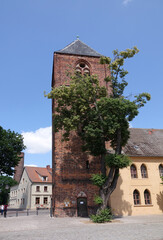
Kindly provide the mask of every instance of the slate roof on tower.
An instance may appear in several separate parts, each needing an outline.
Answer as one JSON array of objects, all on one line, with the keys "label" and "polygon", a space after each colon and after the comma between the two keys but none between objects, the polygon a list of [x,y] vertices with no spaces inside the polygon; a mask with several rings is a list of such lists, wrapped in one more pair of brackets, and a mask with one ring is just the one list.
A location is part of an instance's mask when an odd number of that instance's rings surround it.
[{"label": "slate roof on tower", "polygon": [[74,55],[78,55],[89,56],[98,57],[102,56],[101,54],[97,52],[93,49],[91,48],[87,45],[78,39],[74,41],[64,48],[58,51],[56,51],[56,53],[67,54]]}]

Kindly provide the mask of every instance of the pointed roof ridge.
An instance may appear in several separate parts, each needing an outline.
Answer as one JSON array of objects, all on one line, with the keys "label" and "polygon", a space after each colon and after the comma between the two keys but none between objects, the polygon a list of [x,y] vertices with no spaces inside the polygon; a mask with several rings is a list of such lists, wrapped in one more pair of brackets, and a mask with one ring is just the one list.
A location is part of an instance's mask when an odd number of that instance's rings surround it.
[{"label": "pointed roof ridge", "polygon": [[78,55],[89,56],[98,57],[102,56],[102,55],[90,47],[80,40],[78,39],[76,39],[76,40],[72,42],[62,49],[58,51],[55,52],[57,53],[74,55]]}]

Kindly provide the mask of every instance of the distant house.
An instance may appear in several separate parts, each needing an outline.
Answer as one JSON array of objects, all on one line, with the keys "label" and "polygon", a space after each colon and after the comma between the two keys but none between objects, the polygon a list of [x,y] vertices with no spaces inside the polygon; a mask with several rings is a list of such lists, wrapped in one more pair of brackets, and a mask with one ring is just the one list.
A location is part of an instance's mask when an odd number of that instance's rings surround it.
[{"label": "distant house", "polygon": [[27,167],[29,166],[24,167],[22,175],[19,184],[12,187],[11,186],[10,193],[10,203],[9,201],[10,208],[32,209],[36,209],[37,207],[46,208],[50,208],[51,199],[52,191],[52,171],[49,165],[45,167],[47,168],[39,167]]}]

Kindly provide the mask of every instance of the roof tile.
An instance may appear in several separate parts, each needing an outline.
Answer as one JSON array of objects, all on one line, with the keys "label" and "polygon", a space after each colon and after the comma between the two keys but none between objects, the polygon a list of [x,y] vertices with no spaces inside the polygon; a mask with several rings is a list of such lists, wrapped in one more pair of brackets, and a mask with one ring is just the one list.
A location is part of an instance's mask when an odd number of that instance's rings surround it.
[{"label": "roof tile", "polygon": [[74,55],[78,55],[89,56],[98,57],[103,56],[97,52],[93,49],[91,48],[87,45],[78,39],[74,41],[64,48],[58,51],[56,51],[56,53],[60,53]]},{"label": "roof tile", "polygon": [[[25,166],[25,168],[29,177],[32,182],[37,182],[39,183],[43,182],[52,183],[52,169],[50,168],[34,167]],[[40,178],[43,177],[47,177],[47,181],[44,181]]]},{"label": "roof tile", "polygon": [[124,149],[123,148],[124,153],[130,156],[149,156],[158,157],[158,156],[162,157],[163,155],[163,129],[152,129],[130,128],[130,137]]}]

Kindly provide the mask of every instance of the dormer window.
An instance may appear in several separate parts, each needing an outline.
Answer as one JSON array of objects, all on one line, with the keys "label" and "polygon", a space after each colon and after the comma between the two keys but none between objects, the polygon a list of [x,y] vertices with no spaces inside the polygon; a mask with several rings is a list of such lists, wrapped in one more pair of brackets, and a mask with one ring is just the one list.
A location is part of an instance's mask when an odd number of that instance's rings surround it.
[{"label": "dormer window", "polygon": [[42,181],[47,181],[47,176],[42,176]]},{"label": "dormer window", "polygon": [[82,61],[77,64],[75,69],[77,73],[80,73],[82,75],[90,75],[90,69],[87,63],[83,61]]}]

